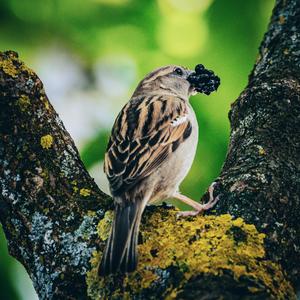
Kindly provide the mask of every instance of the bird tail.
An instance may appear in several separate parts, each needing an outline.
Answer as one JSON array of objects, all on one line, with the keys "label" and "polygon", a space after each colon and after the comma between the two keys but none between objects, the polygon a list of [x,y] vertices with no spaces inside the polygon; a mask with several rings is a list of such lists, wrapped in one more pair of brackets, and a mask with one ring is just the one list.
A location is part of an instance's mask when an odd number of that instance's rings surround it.
[{"label": "bird tail", "polygon": [[127,272],[131,272],[135,270],[137,266],[137,247],[139,227],[143,211],[145,206],[144,206],[142,201],[134,201],[124,206],[117,203],[115,207],[115,214],[111,232],[106,245],[98,272],[101,277],[110,274],[115,273],[119,270],[124,273]]}]

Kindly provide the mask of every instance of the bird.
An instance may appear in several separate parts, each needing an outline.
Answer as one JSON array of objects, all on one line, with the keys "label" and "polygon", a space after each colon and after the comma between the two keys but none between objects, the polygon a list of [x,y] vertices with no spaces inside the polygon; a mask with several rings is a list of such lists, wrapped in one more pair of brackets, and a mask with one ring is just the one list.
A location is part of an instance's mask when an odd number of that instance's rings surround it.
[{"label": "bird", "polygon": [[128,273],[136,270],[138,261],[137,248],[139,228],[143,211],[148,204],[158,203],[169,198],[175,198],[191,206],[195,210],[180,212],[178,216],[193,216],[214,206],[217,200],[213,196],[214,183],[209,189],[210,200],[205,204],[201,204],[180,193],[179,186],[191,167],[196,151],[198,140],[198,125],[195,113],[189,102],[189,97],[199,92],[209,93],[217,89],[220,82],[219,78],[211,71],[205,69],[203,65],[197,65],[194,72],[182,66],[168,65],[157,69],[148,74],[138,85],[131,98],[122,109],[115,120],[108,143],[104,160],[104,171],[108,179],[111,192],[115,207],[111,232],[107,241],[99,267],[98,272],[99,276],[105,276],[119,272]]}]

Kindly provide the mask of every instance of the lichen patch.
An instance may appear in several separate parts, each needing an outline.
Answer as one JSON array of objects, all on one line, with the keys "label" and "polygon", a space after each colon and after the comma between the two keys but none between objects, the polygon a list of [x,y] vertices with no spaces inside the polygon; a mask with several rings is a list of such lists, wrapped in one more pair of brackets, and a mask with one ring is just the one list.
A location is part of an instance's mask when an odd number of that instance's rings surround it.
[{"label": "lichen patch", "polygon": [[21,95],[21,97],[17,100],[17,104],[22,112],[26,111],[30,105],[30,101],[29,97],[25,95]]},{"label": "lichen patch", "polygon": [[266,154],[266,152],[264,148],[261,146],[259,145],[257,146],[259,155],[262,156]]},{"label": "lichen patch", "polygon": [[[138,246],[139,256],[139,263],[136,271],[125,276],[118,275],[99,278],[97,272],[102,253],[94,252],[91,261],[91,269],[87,274],[88,294],[93,299],[112,298],[126,295],[130,298],[134,295],[142,296],[145,291],[164,286],[161,298],[174,298],[177,294],[192,277],[203,274],[208,274],[220,276],[225,272],[232,272],[234,280],[238,281],[242,278],[249,278],[254,283],[252,291],[254,294],[259,291],[255,288],[267,290],[271,298],[275,296],[279,299],[289,298],[293,300],[294,294],[293,289],[289,282],[285,280],[281,267],[277,264],[265,258],[264,240],[265,234],[259,233],[254,225],[248,224],[241,218],[234,219],[228,214],[217,216],[200,216],[189,219],[176,219],[176,210],[162,210],[151,214],[145,223],[141,224],[141,234],[143,243]],[[112,218],[111,211],[99,222],[98,229],[99,236],[103,241],[107,238]],[[176,269],[178,281],[174,284],[171,273]]]},{"label": "lichen patch", "polygon": [[80,195],[84,197],[86,197],[90,196],[91,192],[91,190],[86,188],[81,188],[79,192]]},{"label": "lichen patch", "polygon": [[6,74],[14,78],[16,77],[18,73],[17,69],[14,65],[12,60],[10,59],[6,60],[0,61],[0,67],[3,71]]},{"label": "lichen patch", "polygon": [[21,61],[18,58],[18,56],[16,52],[10,51],[8,51],[4,53],[7,55],[0,58],[0,68],[2,69],[5,74],[13,78],[16,78],[19,73],[24,72],[28,73],[28,75],[33,76],[36,74]]},{"label": "lichen patch", "polygon": [[41,145],[43,149],[50,149],[53,143],[53,137],[49,134],[42,136],[40,140],[40,145]]},{"label": "lichen patch", "polygon": [[109,236],[109,235],[112,223],[113,217],[113,211],[110,210],[106,212],[103,219],[102,218],[98,224],[97,229],[97,231],[99,236],[104,242]]}]

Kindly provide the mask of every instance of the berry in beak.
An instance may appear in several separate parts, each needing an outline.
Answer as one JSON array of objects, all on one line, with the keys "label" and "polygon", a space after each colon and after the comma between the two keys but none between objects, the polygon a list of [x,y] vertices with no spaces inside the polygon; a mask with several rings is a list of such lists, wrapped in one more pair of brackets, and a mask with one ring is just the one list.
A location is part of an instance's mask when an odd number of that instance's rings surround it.
[{"label": "berry in beak", "polygon": [[196,91],[208,95],[212,92],[217,90],[220,84],[220,78],[216,75],[215,75],[213,71],[209,70],[206,69],[202,64],[198,64],[195,68],[195,72],[193,72],[189,75],[187,79],[190,83],[192,88]]}]

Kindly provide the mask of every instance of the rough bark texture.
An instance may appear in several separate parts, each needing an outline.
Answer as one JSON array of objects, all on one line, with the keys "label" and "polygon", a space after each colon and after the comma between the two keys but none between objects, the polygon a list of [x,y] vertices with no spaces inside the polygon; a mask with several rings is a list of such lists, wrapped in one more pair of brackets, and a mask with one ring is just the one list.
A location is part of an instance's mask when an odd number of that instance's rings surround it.
[{"label": "rough bark texture", "polygon": [[218,208],[218,212],[228,212],[234,215],[243,217],[246,221],[255,224],[257,228],[267,234],[265,242],[268,257],[281,263],[291,279],[299,285],[300,281],[300,81],[300,0],[283,0],[276,3],[268,30],[261,45],[257,62],[249,78],[249,84],[232,106],[229,116],[231,124],[231,133],[228,154],[220,176],[223,186],[224,200]]},{"label": "rough bark texture", "polygon": [[175,209],[167,207],[149,208],[144,216],[141,234],[139,270],[127,276],[118,276],[98,279],[96,272],[111,220],[111,203],[108,196],[101,192],[85,169],[72,140],[47,98],[40,79],[19,60],[15,52],[5,52],[0,55],[0,219],[6,235],[10,253],[25,266],[41,299],[56,299],[117,298],[156,299],[165,297],[183,299],[265,299],[269,298],[288,299],[295,298],[294,288],[300,284],[300,103],[300,0],[278,0],[267,32],[262,43],[258,60],[250,77],[248,86],[232,106],[229,116],[232,127],[228,154],[218,181],[216,192],[221,197],[216,210],[209,215],[183,220],[175,220]]},{"label": "rough bark texture", "polygon": [[[25,267],[32,279],[36,290],[42,299],[50,298],[53,293],[78,297],[85,295],[85,274],[89,265],[89,257],[96,244],[95,226],[97,218],[88,214],[88,206],[90,202],[93,208],[101,207],[95,210],[100,218],[103,213],[108,196],[101,192],[83,166],[73,142],[47,98],[42,83],[32,70],[19,61],[15,52],[5,52],[0,55],[0,174],[1,191],[0,206],[0,219],[7,238],[10,254],[17,258]],[[89,236],[85,237],[85,232],[89,229]]]}]

